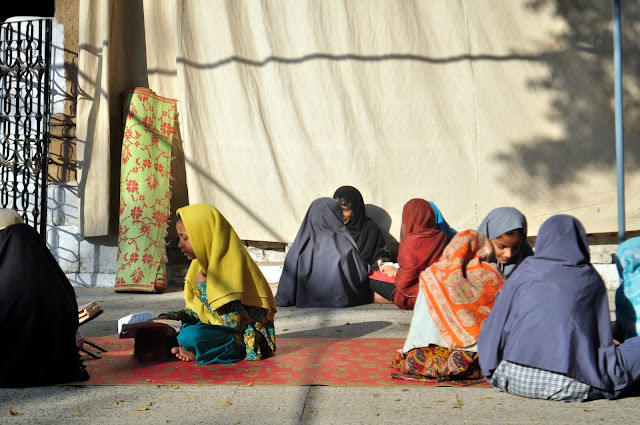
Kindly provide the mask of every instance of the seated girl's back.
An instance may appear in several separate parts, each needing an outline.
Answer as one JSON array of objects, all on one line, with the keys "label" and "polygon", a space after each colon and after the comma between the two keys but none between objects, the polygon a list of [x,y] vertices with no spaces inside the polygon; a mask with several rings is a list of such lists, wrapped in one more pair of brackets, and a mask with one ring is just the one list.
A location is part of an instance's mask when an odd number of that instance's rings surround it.
[{"label": "seated girl's back", "polygon": [[416,198],[407,202],[402,210],[401,241],[399,246],[398,261],[400,267],[397,271],[395,277],[395,288],[390,299],[399,307],[406,310],[413,310],[418,292],[418,282],[420,274],[440,258],[449,240],[448,235],[436,228],[436,216],[430,203],[423,199]]},{"label": "seated girl's back", "polygon": [[356,244],[343,222],[340,204],[332,198],[320,198],[311,203],[293,243],[287,252],[275,299],[277,306],[319,307],[345,307],[371,303],[372,293],[368,286],[368,267],[361,257]]},{"label": "seated girl's back", "polygon": [[89,379],[81,362],[76,342],[76,333],[78,329],[78,310],[74,289],[36,230],[23,222],[15,211],[0,209],[0,332],[3,342],[0,352],[0,387],[20,387],[50,385]]},{"label": "seated girl's back", "polygon": [[482,372],[495,387],[521,396],[568,401],[575,401],[604,396],[610,398],[616,397],[640,377],[640,337],[633,338],[616,347],[613,340],[606,287],[600,275],[590,263],[589,250],[585,229],[576,218],[566,215],[554,215],[543,223],[537,237],[535,255],[524,260],[510,278],[506,281],[493,309],[478,338],[478,350]]}]

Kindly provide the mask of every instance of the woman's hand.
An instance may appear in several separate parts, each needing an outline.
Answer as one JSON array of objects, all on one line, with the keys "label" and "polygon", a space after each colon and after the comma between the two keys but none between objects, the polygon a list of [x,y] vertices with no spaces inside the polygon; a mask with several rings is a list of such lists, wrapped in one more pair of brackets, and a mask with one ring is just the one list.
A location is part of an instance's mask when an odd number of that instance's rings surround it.
[{"label": "woman's hand", "polygon": [[386,275],[393,277],[395,277],[397,273],[397,268],[391,265],[383,265],[380,269],[381,272]]}]

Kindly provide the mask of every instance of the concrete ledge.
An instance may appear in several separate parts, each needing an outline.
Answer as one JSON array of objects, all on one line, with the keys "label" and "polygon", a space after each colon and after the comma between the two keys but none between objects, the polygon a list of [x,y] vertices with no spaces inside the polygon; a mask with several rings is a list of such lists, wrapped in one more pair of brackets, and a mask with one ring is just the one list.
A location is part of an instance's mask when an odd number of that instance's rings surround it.
[{"label": "concrete ledge", "polygon": [[615,264],[593,264],[595,268],[601,276],[605,283],[607,290],[614,290],[618,288],[619,284],[619,278],[617,270]]},{"label": "concrete ledge", "polygon": [[89,288],[102,287],[115,287],[115,274],[107,273],[67,273],[66,275],[72,285],[72,286]]},{"label": "concrete ledge", "polygon": [[[90,272],[84,273],[70,273],[66,272],[65,274],[73,286],[89,288],[102,287],[115,287],[115,273],[94,273]],[[275,294],[277,286],[282,270],[282,265],[272,264],[262,265],[258,264],[266,279]],[[173,287],[177,286],[182,287],[184,281],[184,277],[188,268],[180,265],[176,266],[167,265],[167,274],[168,286]]]}]

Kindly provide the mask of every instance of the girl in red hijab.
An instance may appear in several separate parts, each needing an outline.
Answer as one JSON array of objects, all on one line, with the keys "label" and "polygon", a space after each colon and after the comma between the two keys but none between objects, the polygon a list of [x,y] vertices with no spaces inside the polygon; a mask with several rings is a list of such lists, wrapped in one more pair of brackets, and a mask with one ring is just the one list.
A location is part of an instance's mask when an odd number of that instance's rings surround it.
[{"label": "girl in red hijab", "polygon": [[433,209],[428,201],[416,198],[407,202],[403,209],[398,259],[399,269],[387,264],[381,268],[382,272],[390,276],[395,276],[395,286],[390,298],[399,308],[406,310],[413,310],[418,293],[419,274],[439,259],[449,240],[448,236],[442,231],[436,228],[436,216]]}]

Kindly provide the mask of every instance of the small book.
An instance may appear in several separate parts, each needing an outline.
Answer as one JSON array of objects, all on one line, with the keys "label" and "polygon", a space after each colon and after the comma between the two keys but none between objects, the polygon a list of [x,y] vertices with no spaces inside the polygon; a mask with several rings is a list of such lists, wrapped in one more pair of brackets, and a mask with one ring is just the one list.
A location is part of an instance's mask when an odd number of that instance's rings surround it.
[{"label": "small book", "polygon": [[389,283],[395,283],[395,277],[389,276],[383,273],[379,270],[376,270],[369,275],[369,279],[381,281]]},{"label": "small book", "polygon": [[166,328],[167,334],[169,336],[174,336],[178,334],[182,326],[182,322],[178,320],[166,319],[158,319],[153,313],[146,311],[142,312],[134,313],[118,320],[118,332],[120,338],[135,338],[137,331],[141,329],[156,328]]},{"label": "small book", "polygon": [[124,325],[131,325],[139,323],[148,321],[156,317],[152,312],[146,311],[140,311],[142,312],[137,312],[123,317],[118,320],[118,333],[122,333]]},{"label": "small book", "polygon": [[104,310],[94,301],[93,301],[78,307],[78,315],[79,325],[86,322],[100,314]]}]

